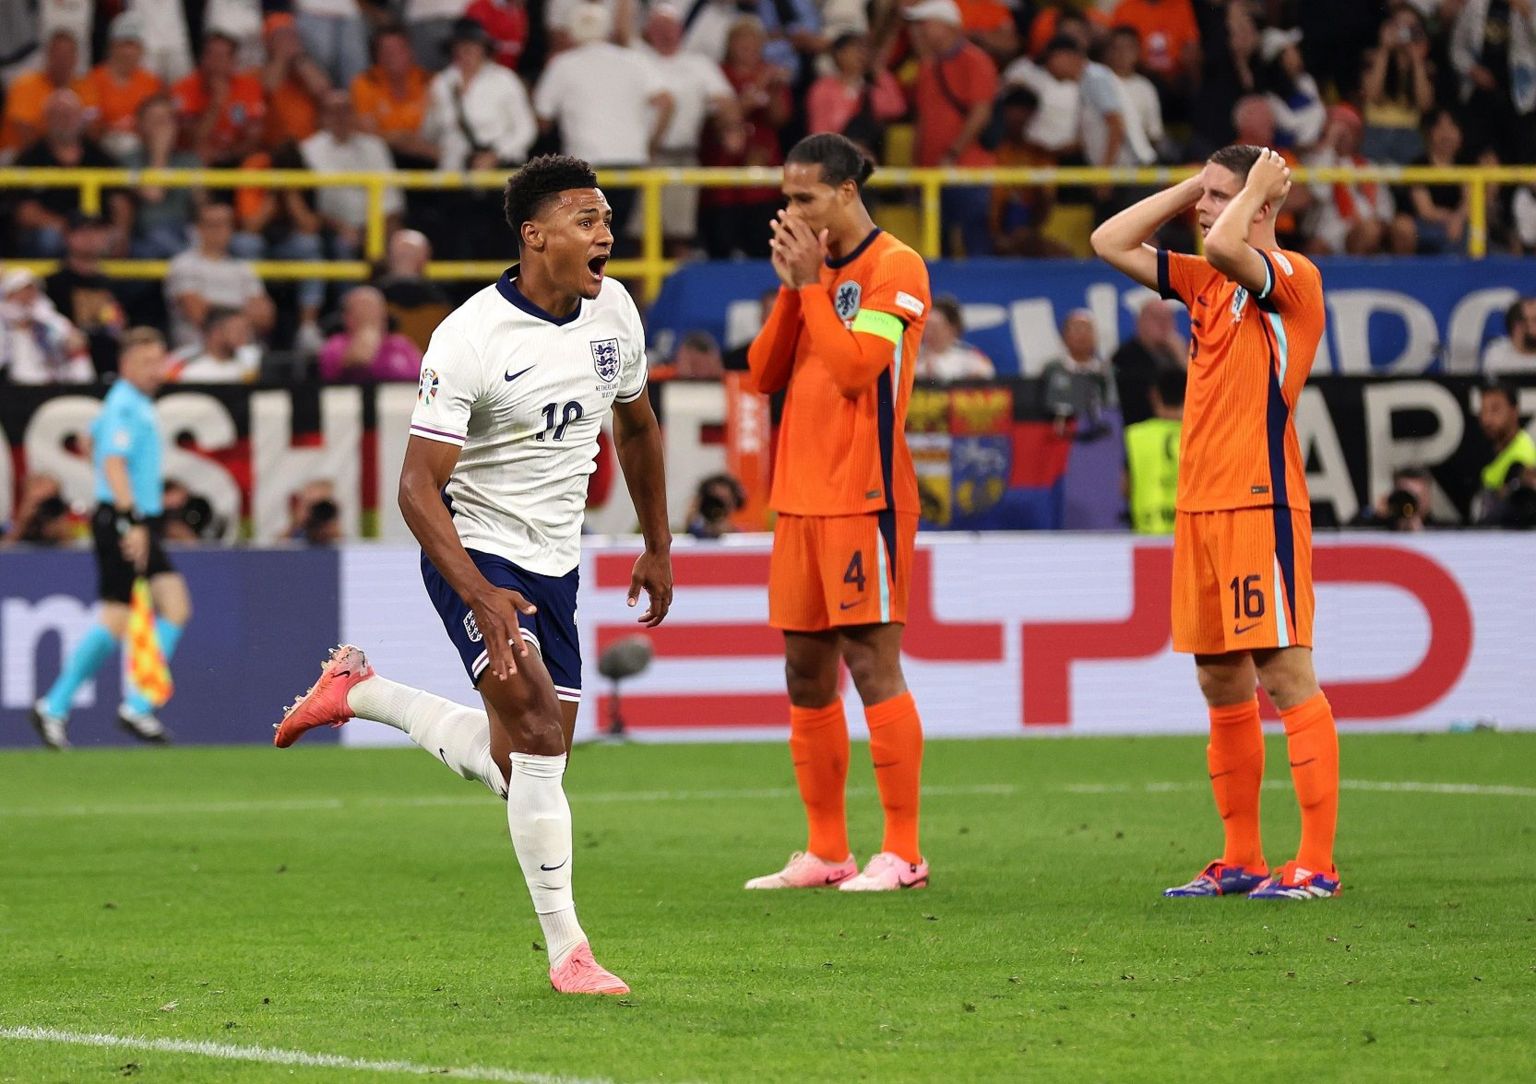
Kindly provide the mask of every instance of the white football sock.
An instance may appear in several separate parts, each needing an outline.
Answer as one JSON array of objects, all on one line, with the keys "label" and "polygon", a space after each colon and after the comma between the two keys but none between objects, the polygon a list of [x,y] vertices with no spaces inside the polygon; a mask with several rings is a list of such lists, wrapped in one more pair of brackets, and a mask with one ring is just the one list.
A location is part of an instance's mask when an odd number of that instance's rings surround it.
[{"label": "white football sock", "polygon": [[567,758],[515,753],[510,754],[511,772],[507,810],[510,835],[544,934],[551,968],[557,966],[571,950],[587,938],[576,919],[571,885],[572,847],[571,814],[562,783]]},{"label": "white football sock", "polygon": [[464,778],[481,781],[503,800],[507,797],[507,788],[501,771],[491,757],[489,721],[484,711],[471,708],[376,675],[358,683],[348,692],[348,706],[357,717],[386,724],[405,733],[414,742]]}]

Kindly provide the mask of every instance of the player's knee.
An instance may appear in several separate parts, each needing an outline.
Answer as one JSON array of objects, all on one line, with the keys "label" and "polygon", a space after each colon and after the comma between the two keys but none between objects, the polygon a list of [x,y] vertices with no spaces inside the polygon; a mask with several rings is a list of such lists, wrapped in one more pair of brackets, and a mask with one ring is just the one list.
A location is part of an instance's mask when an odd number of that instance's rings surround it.
[{"label": "player's knee", "polygon": [[862,702],[867,705],[882,703],[900,694],[906,687],[898,664],[892,663],[871,654],[848,660],[849,671]]},{"label": "player's knee", "polygon": [[835,668],[829,671],[824,668],[801,668],[791,661],[786,664],[786,684],[791,704],[800,707],[821,707],[830,703],[837,697],[836,674]]},{"label": "player's knee", "polygon": [[1229,705],[1244,702],[1255,695],[1257,686],[1252,672],[1234,669],[1202,667],[1198,670],[1199,687],[1208,704],[1214,706]]},{"label": "player's knee", "polygon": [[530,713],[524,720],[519,744],[523,746],[520,751],[530,755],[554,757],[564,755],[567,751],[563,727],[558,713],[552,715],[547,713]]}]

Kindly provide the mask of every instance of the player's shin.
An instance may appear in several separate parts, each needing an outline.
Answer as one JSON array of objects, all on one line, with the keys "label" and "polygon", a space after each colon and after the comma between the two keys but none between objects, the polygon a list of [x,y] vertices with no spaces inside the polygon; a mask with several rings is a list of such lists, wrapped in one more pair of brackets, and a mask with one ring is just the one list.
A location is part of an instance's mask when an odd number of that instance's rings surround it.
[{"label": "player's shin", "polygon": [[920,719],[911,692],[904,692],[893,698],[865,709],[870,735],[870,748],[877,785],[885,815],[885,832],[881,850],[897,855],[906,862],[916,864],[922,861],[919,843],[919,807],[923,738]]},{"label": "player's shin", "polygon": [[78,688],[98,670],[117,645],[117,640],[105,625],[97,624],[91,627],[67,659],[59,676],[44,698],[44,704],[51,715],[61,719],[68,716],[73,698]]},{"label": "player's shin", "polygon": [[799,791],[807,813],[808,831],[807,852],[828,862],[841,862],[849,856],[845,809],[845,786],[849,760],[849,741],[846,721],[841,700],[834,700],[832,704],[819,708],[791,706],[789,744]]},{"label": "player's shin", "polygon": [[1328,873],[1333,867],[1339,788],[1339,750],[1336,724],[1326,696],[1321,691],[1308,700],[1282,712],[1292,777],[1301,811],[1301,840],[1296,859],[1298,865],[1310,871]]},{"label": "player's shin", "polygon": [[481,781],[499,797],[506,798],[507,789],[503,771],[492,759],[490,748],[490,729],[486,713],[376,675],[356,684],[348,693],[348,707],[357,717],[386,724],[404,732],[411,740],[465,779]]},{"label": "player's shin", "polygon": [[1268,868],[1263,855],[1260,827],[1260,806],[1265,750],[1257,698],[1243,703],[1209,708],[1210,743],[1207,747],[1208,768],[1217,809],[1222,819],[1225,839],[1222,864],[1263,872]]},{"label": "player's shin", "polygon": [[562,785],[567,756],[550,757],[512,752],[511,773],[507,803],[508,824],[512,842],[545,937],[550,965],[556,968],[567,954],[587,938],[577,921],[571,886],[571,868],[573,859],[571,813]]}]

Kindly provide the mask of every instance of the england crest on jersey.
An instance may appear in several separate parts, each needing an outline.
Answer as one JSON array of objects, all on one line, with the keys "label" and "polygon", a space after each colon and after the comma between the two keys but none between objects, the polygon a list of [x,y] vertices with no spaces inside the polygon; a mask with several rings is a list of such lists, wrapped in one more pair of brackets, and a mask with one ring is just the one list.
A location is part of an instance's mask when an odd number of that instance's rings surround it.
[{"label": "england crest on jersey", "polygon": [[618,378],[621,366],[619,343],[617,337],[590,342],[590,346],[597,375],[605,383],[612,383]]},{"label": "england crest on jersey", "polygon": [[835,296],[834,305],[837,316],[844,320],[851,320],[858,311],[861,298],[861,288],[857,282],[847,281],[839,286]]}]

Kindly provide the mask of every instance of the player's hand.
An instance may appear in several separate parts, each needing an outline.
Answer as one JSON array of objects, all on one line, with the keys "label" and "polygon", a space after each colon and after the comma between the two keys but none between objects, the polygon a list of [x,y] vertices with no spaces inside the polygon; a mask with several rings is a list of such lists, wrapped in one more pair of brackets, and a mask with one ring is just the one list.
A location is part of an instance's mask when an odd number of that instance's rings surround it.
[{"label": "player's hand", "polygon": [[646,550],[637,560],[634,566],[627,601],[630,607],[637,605],[641,590],[648,596],[648,606],[638,621],[649,628],[657,627],[668,614],[673,594],[673,577],[669,552]]},{"label": "player's hand", "polygon": [[146,570],[149,552],[149,531],[147,526],[140,524],[130,527],[120,538],[120,548],[125,559],[138,571],[142,573]]},{"label": "player's hand", "polygon": [[537,607],[518,592],[487,585],[485,592],[470,603],[473,616],[483,636],[488,658],[488,668],[498,680],[505,680],[517,672],[516,659],[529,653],[522,636],[517,615],[531,615],[537,613]]},{"label": "player's hand", "polygon": [[1265,148],[1249,172],[1245,187],[1251,188],[1262,194],[1266,202],[1276,209],[1283,203],[1291,188],[1291,172],[1280,153],[1269,148]]},{"label": "player's hand", "polygon": [[827,256],[827,239],[829,231],[823,229],[818,235],[807,225],[785,210],[781,210],[772,224],[773,235],[770,241],[771,250],[782,257],[787,277],[786,284],[795,289],[819,281],[821,268]]}]

